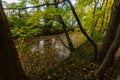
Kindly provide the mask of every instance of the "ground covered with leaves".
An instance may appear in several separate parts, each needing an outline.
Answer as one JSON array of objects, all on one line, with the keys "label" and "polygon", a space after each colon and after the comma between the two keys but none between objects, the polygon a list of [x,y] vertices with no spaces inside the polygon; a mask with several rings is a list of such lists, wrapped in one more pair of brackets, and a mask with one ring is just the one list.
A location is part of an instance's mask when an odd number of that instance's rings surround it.
[{"label": "ground covered with leaves", "polygon": [[94,80],[94,74],[96,67],[96,66],[93,59],[94,59],[94,54],[93,50],[94,52],[93,48],[90,43],[84,43],[84,44],[80,46],[80,47],[76,49],[76,51],[72,53],[69,57],[59,63],[55,66],[54,66],[51,68],[43,71],[36,75],[34,75],[34,77],[30,79],[33,80]]}]

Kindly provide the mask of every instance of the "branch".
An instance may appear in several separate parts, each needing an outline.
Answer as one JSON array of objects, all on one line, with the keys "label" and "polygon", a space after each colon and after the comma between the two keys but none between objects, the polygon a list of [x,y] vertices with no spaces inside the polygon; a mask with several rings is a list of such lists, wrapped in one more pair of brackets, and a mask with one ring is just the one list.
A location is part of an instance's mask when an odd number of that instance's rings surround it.
[{"label": "branch", "polygon": [[[69,35],[66,28],[67,27],[64,21],[61,16],[61,15],[56,16],[58,17],[58,20],[61,25],[62,23],[62,27],[64,31],[67,41],[69,48],[68,48],[72,53],[74,51],[74,47]],[[58,4],[56,3],[59,1],[55,0],[54,0],[55,6],[55,8],[58,8]]]},{"label": "branch", "polygon": [[62,3],[66,1],[67,0],[62,0],[61,2],[51,3],[47,3],[35,6],[32,6],[20,8],[3,8],[6,9],[11,10],[9,9],[21,10],[32,8],[36,8],[48,5],[56,5],[57,3],[57,5]]},{"label": "branch", "polygon": [[82,25],[76,12],[75,9],[70,0],[66,0],[70,6],[73,14],[79,26],[79,27],[84,35],[88,40],[89,42],[90,40],[90,42],[93,46],[95,51],[93,52],[95,53],[94,56],[94,60],[98,59],[97,58],[97,54],[98,50],[97,49],[97,45],[95,43],[88,35],[84,30]]},{"label": "branch", "polygon": [[65,47],[69,49],[69,48],[62,40],[58,34],[57,35],[57,36],[60,41]]}]

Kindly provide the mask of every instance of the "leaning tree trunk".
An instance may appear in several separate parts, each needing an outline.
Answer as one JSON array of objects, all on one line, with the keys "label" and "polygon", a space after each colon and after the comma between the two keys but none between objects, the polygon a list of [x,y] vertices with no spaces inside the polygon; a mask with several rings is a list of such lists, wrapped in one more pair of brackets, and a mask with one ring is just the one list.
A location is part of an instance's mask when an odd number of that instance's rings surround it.
[{"label": "leaning tree trunk", "polygon": [[102,47],[98,55],[100,63],[101,62],[104,60],[104,59],[107,53],[107,52],[109,49],[111,45],[116,34],[117,29],[120,21],[120,0],[115,0],[113,4],[111,15],[110,23],[105,37],[103,43]]},{"label": "leaning tree trunk", "polygon": [[11,33],[10,32],[8,25],[7,19],[3,10],[1,0],[0,1],[0,80],[25,80],[25,74],[20,63],[18,56],[17,51],[14,44]]},{"label": "leaning tree trunk", "polygon": [[94,60],[98,59],[97,58],[97,54],[98,52],[96,43],[92,40],[84,30],[82,25],[79,19],[79,17],[78,17],[73,5],[72,4],[70,0],[66,0],[69,4],[71,8],[73,14],[77,22],[80,29],[83,34],[84,36],[85,34],[85,38],[86,37],[89,42],[90,40],[90,42],[93,46],[95,51],[94,52]]},{"label": "leaning tree trunk", "polygon": [[[69,35],[69,34],[66,28],[67,28],[67,27],[64,21],[61,16],[62,15],[57,15],[57,17],[60,24],[61,22],[62,26],[62,27],[64,31],[68,44],[68,47],[71,53],[72,52],[74,51],[74,47]],[[54,1],[56,9],[57,7],[58,9],[58,5],[57,2],[59,1],[55,0]]]}]

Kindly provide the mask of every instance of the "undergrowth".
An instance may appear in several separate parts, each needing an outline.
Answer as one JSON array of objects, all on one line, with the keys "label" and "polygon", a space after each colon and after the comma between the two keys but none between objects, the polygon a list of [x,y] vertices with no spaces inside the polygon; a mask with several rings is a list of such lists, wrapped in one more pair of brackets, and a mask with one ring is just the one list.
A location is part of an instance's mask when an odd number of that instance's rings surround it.
[{"label": "undergrowth", "polygon": [[38,73],[39,74],[34,75],[33,78],[29,78],[32,80],[94,80],[94,74],[96,67],[96,66],[93,60],[94,59],[94,55],[93,51],[94,51],[90,43],[86,42],[88,43],[82,45],[76,49],[76,51],[72,53],[69,57],[59,63],[55,66],[54,66],[51,68]]}]

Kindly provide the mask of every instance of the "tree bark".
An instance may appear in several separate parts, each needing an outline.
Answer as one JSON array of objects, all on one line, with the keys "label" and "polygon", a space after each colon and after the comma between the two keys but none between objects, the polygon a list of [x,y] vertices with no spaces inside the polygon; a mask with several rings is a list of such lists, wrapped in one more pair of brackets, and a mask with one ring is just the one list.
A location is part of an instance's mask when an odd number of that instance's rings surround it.
[{"label": "tree bark", "polygon": [[104,80],[104,77],[103,77],[105,73],[106,70],[111,67],[114,61],[116,51],[117,51],[120,46],[120,14],[119,16],[120,12],[120,0],[114,0],[113,6],[112,9],[111,17],[110,26],[108,29],[107,33],[105,37],[105,39],[103,43],[102,49],[99,55],[100,60],[103,61],[99,68],[96,72],[95,74],[96,78],[98,78],[100,80]]},{"label": "tree bark", "polygon": [[108,51],[106,56],[105,57],[104,61],[103,62],[100,66],[98,70],[96,72],[95,76],[99,79],[105,80],[103,79],[102,79],[105,72],[105,69],[106,71],[108,67],[109,69],[112,65],[114,61],[115,55],[115,54],[119,48],[120,46],[120,24],[117,30],[115,38],[110,47]]},{"label": "tree bark", "polygon": [[116,33],[120,20],[120,0],[114,0],[114,2],[112,8],[111,16],[109,26],[107,30],[107,32],[105,38],[104,38],[102,47],[98,55],[99,60],[100,64],[104,59],[113,41],[115,37]]},{"label": "tree bark", "polygon": [[[66,38],[68,43],[69,49],[72,53],[74,51],[74,47],[69,35],[66,28],[67,27],[62,18],[60,15],[57,15],[58,18],[60,23],[62,24],[62,27],[65,33]],[[58,8],[58,4],[56,4],[57,2],[57,0],[54,0],[55,6],[57,8]]]},{"label": "tree bark", "polygon": [[95,28],[98,22],[99,18],[99,16],[95,21],[95,16],[97,8],[97,6],[99,2],[99,0],[96,1],[96,0],[93,2],[95,3],[93,13],[93,21],[92,19],[93,23],[93,26],[91,28],[91,35],[90,33],[91,37],[93,37]]},{"label": "tree bark", "polygon": [[94,56],[94,60],[98,59],[97,58],[97,52],[98,54],[97,45],[95,43],[88,35],[84,30],[80,21],[75,10],[73,5],[72,4],[70,0],[66,0],[69,4],[73,13],[74,16],[77,22],[80,29],[85,36],[88,40],[89,42],[90,40],[90,42],[93,46],[95,51],[93,52],[95,53]]},{"label": "tree bark", "polygon": [[25,79],[26,77],[22,67],[18,57],[17,51],[14,44],[12,37],[12,34],[11,34],[7,20],[7,19],[3,10],[1,0],[0,1],[0,43],[1,41],[0,46],[0,80],[27,80]]}]

